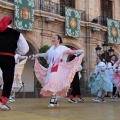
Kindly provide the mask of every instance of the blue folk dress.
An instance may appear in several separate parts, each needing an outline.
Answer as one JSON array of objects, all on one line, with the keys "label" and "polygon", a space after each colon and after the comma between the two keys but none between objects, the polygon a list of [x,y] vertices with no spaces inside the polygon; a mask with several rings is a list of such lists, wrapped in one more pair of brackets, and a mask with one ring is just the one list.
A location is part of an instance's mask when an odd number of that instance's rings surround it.
[{"label": "blue folk dress", "polygon": [[104,62],[98,62],[100,63],[96,66],[95,71],[96,76],[91,76],[88,80],[88,87],[92,88],[91,89],[91,94],[96,95],[100,89],[104,90],[107,94],[107,92],[112,92],[113,87],[111,82],[109,80],[108,82],[108,77],[106,71],[106,66]]}]

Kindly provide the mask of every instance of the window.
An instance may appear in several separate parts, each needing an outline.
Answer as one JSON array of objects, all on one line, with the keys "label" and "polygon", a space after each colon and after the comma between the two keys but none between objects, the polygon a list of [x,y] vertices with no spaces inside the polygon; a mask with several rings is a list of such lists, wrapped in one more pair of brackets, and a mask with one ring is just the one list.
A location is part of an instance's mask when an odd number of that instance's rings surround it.
[{"label": "window", "polygon": [[107,26],[107,18],[113,18],[112,9],[112,1],[108,0],[101,0],[101,24]]},{"label": "window", "polygon": [[66,6],[70,7],[75,8],[75,0],[60,0],[60,4]]},{"label": "window", "polygon": [[65,16],[65,6],[72,7],[70,8],[75,8],[75,0],[60,0],[60,15]]}]

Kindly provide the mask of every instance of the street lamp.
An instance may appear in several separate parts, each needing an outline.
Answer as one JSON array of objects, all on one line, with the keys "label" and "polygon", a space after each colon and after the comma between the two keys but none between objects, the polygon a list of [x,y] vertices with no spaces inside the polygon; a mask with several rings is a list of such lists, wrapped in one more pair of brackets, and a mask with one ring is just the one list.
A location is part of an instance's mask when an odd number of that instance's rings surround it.
[{"label": "street lamp", "polygon": [[[104,61],[106,64],[107,58],[107,53],[108,53],[107,50],[108,44],[104,42],[104,44],[102,44],[104,53]],[[110,55],[108,55],[108,56],[109,56]]]},{"label": "street lamp", "polygon": [[108,49],[109,53],[110,56],[114,55],[114,48],[113,50],[111,46],[109,50]]},{"label": "street lamp", "polygon": [[107,50],[108,44],[104,42],[105,43],[101,45],[103,46],[103,51],[106,52],[107,52]]},{"label": "street lamp", "polygon": [[97,55],[100,55],[101,48],[98,44],[96,48],[95,47]]},{"label": "street lamp", "polygon": [[[105,64],[107,61],[107,57],[111,57],[109,56],[114,55],[114,51],[111,46],[109,50],[107,50],[108,48],[108,44],[104,42],[104,44],[102,44],[104,53],[101,55],[104,56]],[[100,55],[101,51],[101,48],[98,44],[96,48],[95,47],[97,55]]]}]

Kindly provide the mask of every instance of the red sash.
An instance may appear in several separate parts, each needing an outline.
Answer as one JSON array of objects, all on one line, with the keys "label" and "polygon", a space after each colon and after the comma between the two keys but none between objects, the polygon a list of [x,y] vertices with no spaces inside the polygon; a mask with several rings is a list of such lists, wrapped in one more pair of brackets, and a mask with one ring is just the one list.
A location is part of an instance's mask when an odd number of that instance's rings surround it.
[{"label": "red sash", "polygon": [[[54,64],[51,69],[51,72],[57,72],[58,68],[58,63],[55,67]],[[60,62],[64,61],[62,60],[61,58]]]},{"label": "red sash", "polygon": [[14,56],[14,54],[5,52],[0,52],[0,55],[12,56]]}]

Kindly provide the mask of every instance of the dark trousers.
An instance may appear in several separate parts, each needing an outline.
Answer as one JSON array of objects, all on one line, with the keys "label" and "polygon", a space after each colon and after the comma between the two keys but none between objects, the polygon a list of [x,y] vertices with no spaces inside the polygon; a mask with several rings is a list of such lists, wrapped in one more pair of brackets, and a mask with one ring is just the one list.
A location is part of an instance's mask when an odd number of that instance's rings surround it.
[{"label": "dark trousers", "polygon": [[14,77],[14,70],[15,64],[15,60],[13,56],[10,56],[0,55],[0,67],[3,73],[3,80],[4,84],[3,89],[2,96],[5,97],[9,98],[12,86]]},{"label": "dark trousers", "polygon": [[80,85],[79,81],[78,72],[76,72],[76,73],[73,80],[71,84],[72,91],[71,92],[71,96],[72,94],[75,98],[76,95],[81,95],[80,90]]},{"label": "dark trousers", "polygon": [[113,90],[112,94],[115,95],[116,93],[117,88],[116,87],[113,83]]}]

